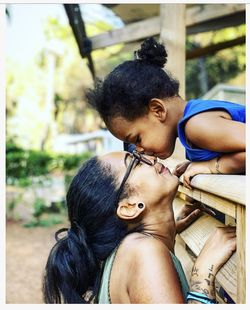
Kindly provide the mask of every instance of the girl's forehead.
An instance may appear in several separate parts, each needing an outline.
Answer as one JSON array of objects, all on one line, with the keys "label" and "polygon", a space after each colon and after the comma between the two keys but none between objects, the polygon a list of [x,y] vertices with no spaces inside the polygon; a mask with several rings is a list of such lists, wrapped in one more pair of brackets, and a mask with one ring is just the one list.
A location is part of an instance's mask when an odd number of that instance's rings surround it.
[{"label": "girl's forehead", "polygon": [[111,133],[117,138],[123,141],[130,141],[130,139],[129,138],[137,134],[145,124],[145,118],[139,118],[135,120],[131,121],[126,119],[122,117],[115,117],[117,118],[113,118],[108,127]]},{"label": "girl's forehead", "polygon": [[111,132],[112,133],[116,133],[114,134],[124,136],[124,134],[128,134],[126,133],[131,129],[131,125],[132,125],[130,121],[125,119],[126,118],[120,117],[114,117],[110,123],[109,128]]}]

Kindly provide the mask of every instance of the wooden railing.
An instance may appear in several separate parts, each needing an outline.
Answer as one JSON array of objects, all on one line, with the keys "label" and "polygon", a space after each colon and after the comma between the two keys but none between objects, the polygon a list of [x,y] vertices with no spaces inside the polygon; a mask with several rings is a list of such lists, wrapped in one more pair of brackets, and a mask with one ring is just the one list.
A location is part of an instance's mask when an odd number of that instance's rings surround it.
[{"label": "wooden railing", "polygon": [[[198,256],[205,242],[216,226],[221,226],[230,224],[236,226],[237,242],[237,249],[225,265],[221,268],[216,277],[216,288],[217,298],[221,304],[230,302],[241,303],[246,303],[246,285],[245,238],[246,229],[245,216],[245,175],[197,175],[191,180],[192,190],[188,189],[182,185],[182,176],[180,179],[180,183],[177,196],[174,202],[174,211],[177,212],[179,208],[189,200],[192,199],[213,209],[212,210],[225,216],[225,221],[218,220],[217,218],[205,213],[199,218],[176,238],[176,255],[181,261],[188,280],[190,278],[192,266],[196,257]],[[165,161],[171,171],[181,160],[170,160]]]}]

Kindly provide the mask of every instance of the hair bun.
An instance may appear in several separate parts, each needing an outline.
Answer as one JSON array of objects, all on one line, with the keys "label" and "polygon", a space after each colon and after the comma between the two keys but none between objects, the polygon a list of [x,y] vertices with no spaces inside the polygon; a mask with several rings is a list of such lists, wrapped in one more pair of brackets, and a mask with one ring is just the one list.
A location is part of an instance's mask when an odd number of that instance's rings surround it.
[{"label": "hair bun", "polygon": [[156,41],[155,39],[151,37],[152,38],[147,38],[142,44],[140,49],[134,53],[138,56],[138,58],[146,63],[158,66],[162,68],[164,67],[164,65],[167,61],[167,57],[168,55],[164,46]]}]

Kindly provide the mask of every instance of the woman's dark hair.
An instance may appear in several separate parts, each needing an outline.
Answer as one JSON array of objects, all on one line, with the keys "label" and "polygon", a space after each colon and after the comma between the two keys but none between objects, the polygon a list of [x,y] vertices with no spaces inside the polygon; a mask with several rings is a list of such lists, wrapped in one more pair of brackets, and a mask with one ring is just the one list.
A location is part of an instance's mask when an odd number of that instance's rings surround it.
[{"label": "woman's dark hair", "polygon": [[169,98],[178,95],[179,89],[179,82],[171,77],[171,75],[162,69],[167,61],[167,53],[164,46],[158,43],[152,38],[148,38],[141,44],[141,49],[135,52],[135,59],[131,61],[126,61],[118,66],[110,73],[106,77],[103,82],[99,80],[96,81],[94,89],[89,89],[86,93],[86,97],[90,105],[98,111],[106,124],[114,117],[121,116],[128,120],[133,120],[148,113],[148,104],[152,98]]},{"label": "woman's dark hair", "polygon": [[[96,297],[99,285],[101,274],[101,262],[106,259],[125,236],[127,232],[127,227],[116,215],[116,208],[115,204],[117,191],[116,178],[109,165],[101,163],[95,156],[83,165],[71,182],[67,195],[67,204],[69,221],[71,225],[66,237],[59,239],[50,252],[46,266],[43,287],[44,298],[46,303],[89,303],[87,296],[92,291],[92,297]],[[126,196],[125,192],[122,197]]]}]

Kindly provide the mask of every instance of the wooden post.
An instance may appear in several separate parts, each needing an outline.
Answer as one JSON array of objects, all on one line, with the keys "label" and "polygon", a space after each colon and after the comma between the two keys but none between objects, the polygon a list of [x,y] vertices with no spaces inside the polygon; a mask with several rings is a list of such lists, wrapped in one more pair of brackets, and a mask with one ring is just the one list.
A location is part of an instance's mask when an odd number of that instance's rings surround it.
[{"label": "wooden post", "polygon": [[[182,98],[185,99],[185,51],[186,29],[186,23],[185,18],[186,14],[185,9],[185,4],[160,4],[160,38],[161,42],[165,45],[168,53],[168,61],[165,68],[168,71],[172,74],[174,78],[178,79],[180,83],[180,89],[179,93]],[[175,150],[172,156],[176,158],[185,160],[185,149],[177,138]]]},{"label": "wooden post", "polygon": [[246,233],[245,210],[245,206],[238,204],[236,210],[236,218],[237,224],[236,228],[237,242],[237,249],[236,253],[237,257],[237,303],[241,304],[245,304],[246,302],[246,262],[245,258],[246,238]]}]

